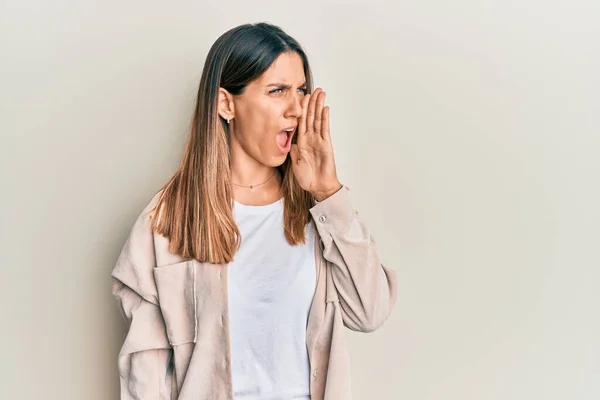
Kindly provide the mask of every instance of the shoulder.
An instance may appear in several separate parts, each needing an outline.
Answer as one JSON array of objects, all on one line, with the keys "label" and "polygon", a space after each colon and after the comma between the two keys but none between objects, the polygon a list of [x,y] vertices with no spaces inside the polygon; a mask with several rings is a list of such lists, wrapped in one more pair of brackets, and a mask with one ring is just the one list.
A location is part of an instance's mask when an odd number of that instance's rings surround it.
[{"label": "shoulder", "polygon": [[162,193],[158,192],[152,196],[139,214],[132,227],[127,242],[129,259],[134,262],[139,262],[144,264],[153,263],[154,245],[154,234],[152,230],[152,220],[155,212],[155,208]]},{"label": "shoulder", "polygon": [[113,278],[118,280],[138,293],[143,297],[152,302],[156,302],[156,292],[154,284],[153,271],[156,266],[155,247],[155,235],[152,231],[151,226],[153,212],[158,200],[160,196],[160,192],[152,196],[137,217],[121,250],[115,266],[111,274]]}]

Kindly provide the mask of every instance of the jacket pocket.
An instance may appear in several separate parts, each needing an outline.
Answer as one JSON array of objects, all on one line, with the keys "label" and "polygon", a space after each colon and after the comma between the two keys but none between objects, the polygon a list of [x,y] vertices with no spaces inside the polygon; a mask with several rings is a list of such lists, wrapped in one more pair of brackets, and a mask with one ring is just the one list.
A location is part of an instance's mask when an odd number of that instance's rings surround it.
[{"label": "jacket pocket", "polygon": [[154,268],[154,274],[157,288],[159,304],[165,321],[167,336],[169,343],[173,346],[181,345],[187,343],[196,342],[197,334],[196,296],[195,289],[195,267],[192,260]]}]

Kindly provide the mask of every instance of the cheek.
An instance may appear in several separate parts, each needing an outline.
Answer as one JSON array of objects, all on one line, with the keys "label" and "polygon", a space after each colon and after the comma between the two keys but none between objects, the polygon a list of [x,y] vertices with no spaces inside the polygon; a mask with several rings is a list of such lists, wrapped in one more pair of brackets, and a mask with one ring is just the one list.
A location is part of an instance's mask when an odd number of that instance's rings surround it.
[{"label": "cheek", "polygon": [[269,131],[271,130],[268,119],[265,119],[262,113],[250,113],[242,117],[240,114],[238,124],[236,127],[236,139],[247,152],[256,156],[269,148]]},{"label": "cheek", "polygon": [[270,151],[272,147],[276,147],[275,136],[282,125],[284,110],[283,104],[275,99],[265,98],[264,100],[256,101],[251,104],[245,104],[239,108],[238,125],[239,132],[238,138],[249,151],[252,148],[259,151],[266,150]]},{"label": "cheek", "polygon": [[272,140],[273,138],[281,127],[282,122],[282,112],[275,101],[270,103],[258,105],[249,115],[249,122],[252,124],[248,127],[254,138],[260,141],[265,140]]}]

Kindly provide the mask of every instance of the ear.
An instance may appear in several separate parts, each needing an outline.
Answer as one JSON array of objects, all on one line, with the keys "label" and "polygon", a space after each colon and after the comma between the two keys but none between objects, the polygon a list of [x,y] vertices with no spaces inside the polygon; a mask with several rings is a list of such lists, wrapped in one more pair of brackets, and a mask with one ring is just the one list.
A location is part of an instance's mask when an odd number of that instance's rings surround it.
[{"label": "ear", "polygon": [[234,118],[234,107],[233,96],[224,88],[220,87],[219,89],[217,103],[218,101],[218,112],[220,116],[226,120]]}]

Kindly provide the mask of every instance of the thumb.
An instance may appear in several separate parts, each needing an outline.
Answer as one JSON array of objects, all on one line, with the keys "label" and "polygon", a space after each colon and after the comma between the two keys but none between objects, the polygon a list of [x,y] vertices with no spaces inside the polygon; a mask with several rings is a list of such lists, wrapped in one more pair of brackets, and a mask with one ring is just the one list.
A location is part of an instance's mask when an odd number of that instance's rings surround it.
[{"label": "thumb", "polygon": [[298,145],[296,144],[292,144],[291,147],[290,151],[290,155],[292,160],[292,164],[296,164],[298,161],[299,156],[298,151]]}]

